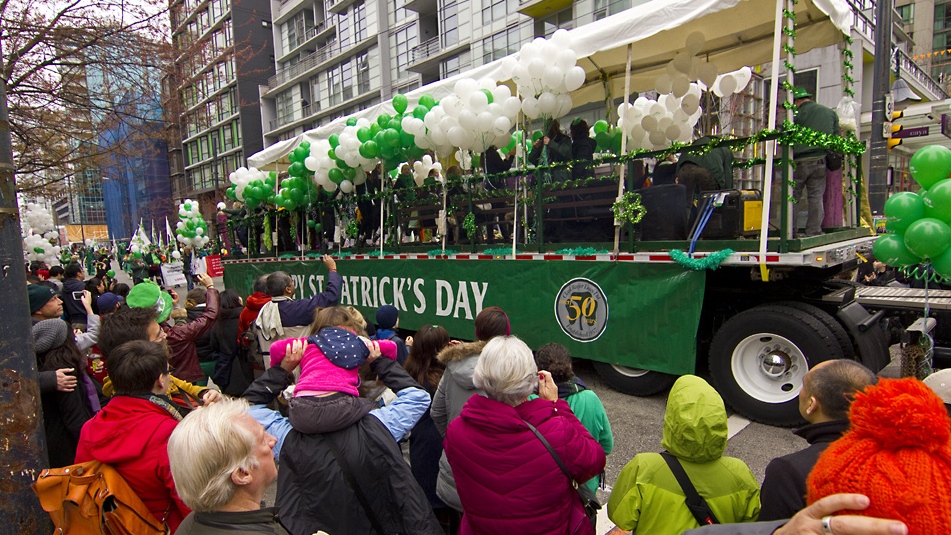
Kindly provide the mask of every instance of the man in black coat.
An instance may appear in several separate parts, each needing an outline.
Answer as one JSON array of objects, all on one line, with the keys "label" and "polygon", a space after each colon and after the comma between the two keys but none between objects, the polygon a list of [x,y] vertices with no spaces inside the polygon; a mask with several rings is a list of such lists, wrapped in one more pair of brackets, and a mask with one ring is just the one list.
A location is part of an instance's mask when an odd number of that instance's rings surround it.
[{"label": "man in black coat", "polygon": [[803,450],[774,459],[768,464],[761,491],[761,507],[759,520],[763,521],[789,518],[805,507],[806,479],[820,455],[830,443],[841,437],[849,428],[848,413],[854,395],[877,381],[875,374],[858,362],[846,359],[839,359],[819,363],[805,375],[799,397],[800,414],[810,423],[793,432],[811,444]]}]

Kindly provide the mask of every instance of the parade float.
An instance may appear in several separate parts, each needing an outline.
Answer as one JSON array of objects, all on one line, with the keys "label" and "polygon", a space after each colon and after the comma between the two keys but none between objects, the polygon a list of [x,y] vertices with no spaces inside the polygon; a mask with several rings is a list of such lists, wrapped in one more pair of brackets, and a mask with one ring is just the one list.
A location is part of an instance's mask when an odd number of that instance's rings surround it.
[{"label": "parade float", "polygon": [[[292,276],[300,298],[322,291],[326,277],[318,258],[324,252],[336,255],[344,282],[340,301],[371,317],[378,306],[393,303],[401,312],[400,327],[412,331],[425,324],[439,324],[457,338],[473,339],[473,319],[484,306],[498,305],[510,314],[512,331],[533,347],[549,342],[563,343],[575,357],[588,359],[611,386],[630,394],[649,395],[666,389],[678,375],[709,370],[726,402],[750,419],[789,426],[799,421],[797,398],[806,371],[821,360],[854,357],[877,371],[890,362],[884,318],[921,307],[919,298],[884,296],[863,300],[854,287],[833,278],[856,267],[876,239],[861,220],[863,146],[853,135],[829,136],[793,125],[791,94],[795,53],[835,45],[842,51],[843,103],[851,103],[850,7],[843,1],[682,0],[648,3],[587,25],[524,45],[518,53],[424,87],[265,149],[232,175],[228,196],[244,203],[247,216],[228,223],[249,233],[249,251],[225,261],[225,285],[247,294],[255,277],[281,269]],[[651,218],[664,212],[643,200],[644,160],[661,162],[672,154],[705,154],[724,146],[736,154],[736,188],[704,197],[687,235],[652,234]],[[793,239],[790,146],[797,143],[821,146],[844,155],[848,197],[844,222],[815,237]],[[550,164],[544,156],[532,166],[524,160],[544,124],[603,102],[607,119],[591,126],[599,149],[593,161]],[[739,134],[697,124],[745,91],[755,68],[769,63],[770,94],[760,96],[755,112],[769,116],[763,129]],[[545,239],[546,216],[574,228],[606,221],[611,231],[556,244]],[[479,162],[481,152],[497,149],[517,155],[513,171],[487,177]],[[551,180],[562,169],[568,176],[576,165],[590,171],[582,178]],[[501,225],[510,237],[506,243],[485,244]],[[280,227],[297,249],[278,251]],[[698,134],[713,134],[703,144],[692,143]]]}]

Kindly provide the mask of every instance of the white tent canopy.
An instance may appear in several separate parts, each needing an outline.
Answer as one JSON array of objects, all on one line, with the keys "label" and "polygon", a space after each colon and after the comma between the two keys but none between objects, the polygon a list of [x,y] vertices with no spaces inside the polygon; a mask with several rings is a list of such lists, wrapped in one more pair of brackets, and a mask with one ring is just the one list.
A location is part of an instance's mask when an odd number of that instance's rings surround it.
[{"label": "white tent canopy", "polygon": [[[716,64],[720,74],[746,66],[758,65],[771,61],[777,0],[655,0],[570,31],[573,46],[578,56],[578,64],[586,70],[586,83],[571,94],[575,106],[604,100],[608,90],[616,99],[624,95],[626,46],[633,43],[631,90],[640,92],[652,89],[655,81],[677,52],[684,49],[686,36],[699,31],[705,36],[705,43],[697,57]],[[796,50],[802,52],[840,42],[850,32],[853,16],[846,0],[804,0],[796,4]],[[315,142],[343,130],[347,117],[341,117],[328,124],[268,147],[248,158],[248,165],[261,168],[281,160],[304,141]],[[501,59],[436,82],[406,94],[412,108],[425,93],[438,100],[452,93],[456,81],[463,78],[503,80]],[[388,101],[365,109],[351,116],[373,119],[382,113],[395,114],[392,104]]]}]

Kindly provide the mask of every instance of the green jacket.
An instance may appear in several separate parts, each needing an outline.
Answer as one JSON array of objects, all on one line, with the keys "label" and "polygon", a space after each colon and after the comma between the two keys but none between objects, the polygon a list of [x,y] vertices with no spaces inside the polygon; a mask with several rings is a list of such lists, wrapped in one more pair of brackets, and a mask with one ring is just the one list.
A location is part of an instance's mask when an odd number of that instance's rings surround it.
[{"label": "green jacket", "polygon": [[[691,481],[721,523],[747,522],[756,520],[760,507],[759,486],[750,469],[739,459],[723,456],[727,441],[727,417],[723,401],[712,387],[696,376],[688,375],[678,379],[669,394],[661,446],[679,459]],[[684,504],[685,494],[663,458],[658,453],[644,453],[638,455],[623,468],[614,486],[608,505],[609,518],[621,529],[630,530],[635,534],[678,535],[685,530],[699,527],[698,523]]]},{"label": "green jacket", "polygon": [[[834,111],[811,100],[807,100],[800,105],[795,114],[795,124],[809,128],[822,133],[839,135],[839,127],[838,116]],[[795,159],[817,158],[825,155],[827,151],[823,148],[806,145],[793,145],[793,155]]]},{"label": "green jacket", "polygon": [[[678,171],[684,163],[692,163],[708,170],[721,189],[733,189],[733,153],[727,145],[722,145],[712,149],[705,154],[697,154],[683,153],[680,158],[677,164]],[[711,137],[705,136],[696,141],[693,145],[706,145],[711,141]]]}]

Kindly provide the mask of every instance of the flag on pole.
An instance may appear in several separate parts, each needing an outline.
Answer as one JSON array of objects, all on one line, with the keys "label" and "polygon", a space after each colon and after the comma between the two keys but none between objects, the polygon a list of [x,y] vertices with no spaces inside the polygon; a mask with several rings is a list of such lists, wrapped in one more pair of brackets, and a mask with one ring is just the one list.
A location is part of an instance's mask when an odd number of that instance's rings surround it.
[{"label": "flag on pole", "polygon": [[174,247],[176,251],[178,249],[178,244],[176,238],[175,240],[175,235],[172,230],[167,216],[166,215],[165,223],[166,229],[166,233],[168,237],[168,241],[169,245]]}]

